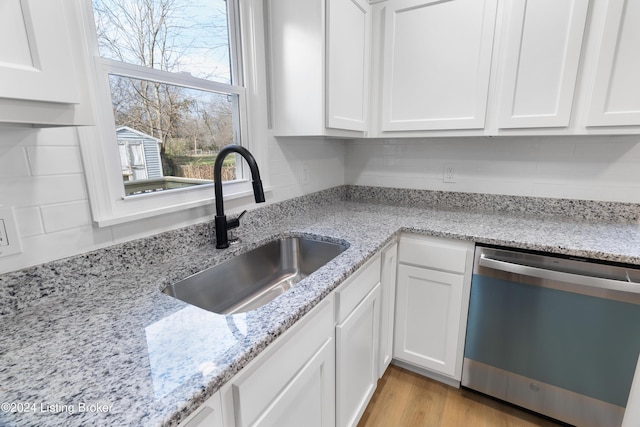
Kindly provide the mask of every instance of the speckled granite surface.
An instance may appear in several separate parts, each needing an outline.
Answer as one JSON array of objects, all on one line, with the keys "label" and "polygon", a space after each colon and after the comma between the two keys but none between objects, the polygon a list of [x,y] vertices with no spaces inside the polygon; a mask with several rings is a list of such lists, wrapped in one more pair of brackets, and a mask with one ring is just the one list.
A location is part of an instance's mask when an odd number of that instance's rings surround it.
[{"label": "speckled granite surface", "polygon": [[[638,205],[589,205],[584,210],[567,208],[571,201],[548,201],[558,207],[546,208],[543,201],[482,198],[481,210],[477,210],[479,197],[456,194],[447,199],[453,204],[424,202],[434,195],[411,192],[410,199],[397,199],[391,189],[341,187],[248,212],[238,233],[243,243],[219,252],[212,246],[209,225],[199,225],[61,261],[0,276],[0,311],[2,315],[2,338],[0,346],[0,402],[30,403],[29,412],[0,411],[0,426],[176,425],[375,253],[400,232],[405,231],[640,265],[640,227],[638,223]],[[289,291],[261,308],[248,313],[229,316],[216,315],[181,302],[160,292],[165,285],[272,239],[287,235],[319,236],[348,241],[351,247]],[[156,256],[151,263],[145,255],[152,250]],[[459,204],[466,196],[473,206]],[[573,218],[557,215],[575,211]]]}]

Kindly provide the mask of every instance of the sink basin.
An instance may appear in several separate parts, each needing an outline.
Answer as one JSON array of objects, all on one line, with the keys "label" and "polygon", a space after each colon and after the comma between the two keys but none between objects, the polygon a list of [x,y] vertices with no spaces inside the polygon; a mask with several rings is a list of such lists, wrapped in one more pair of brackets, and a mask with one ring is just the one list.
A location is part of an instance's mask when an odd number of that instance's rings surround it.
[{"label": "sink basin", "polygon": [[259,247],[195,274],[165,288],[162,292],[188,303],[219,314],[242,313],[262,306],[287,290],[347,249],[347,245],[298,237],[287,237],[267,243]]}]

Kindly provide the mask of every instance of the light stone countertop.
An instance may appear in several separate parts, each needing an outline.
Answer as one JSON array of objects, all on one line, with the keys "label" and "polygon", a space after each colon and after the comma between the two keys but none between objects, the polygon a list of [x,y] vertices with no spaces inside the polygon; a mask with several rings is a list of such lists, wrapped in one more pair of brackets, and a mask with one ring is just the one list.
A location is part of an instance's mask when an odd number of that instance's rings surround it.
[{"label": "light stone countertop", "polygon": [[[4,301],[0,354],[0,401],[32,404],[28,412],[0,411],[0,426],[126,426],[177,425],[268,345],[402,231],[640,265],[640,228],[636,220],[614,221],[589,220],[516,213],[503,213],[455,208],[414,207],[348,200],[342,188],[249,212],[239,230],[242,243],[228,250],[215,250],[207,226],[173,233],[170,240],[182,235],[188,244],[178,249],[168,248],[162,238],[152,238],[105,252],[98,251],[80,258],[0,276],[0,300]],[[289,235],[301,235],[349,242],[348,249],[287,292],[261,308],[247,313],[225,316],[202,310],[159,292],[164,286],[272,239]],[[132,258],[129,264],[121,260],[124,253]],[[157,257],[149,262],[148,253]]]}]

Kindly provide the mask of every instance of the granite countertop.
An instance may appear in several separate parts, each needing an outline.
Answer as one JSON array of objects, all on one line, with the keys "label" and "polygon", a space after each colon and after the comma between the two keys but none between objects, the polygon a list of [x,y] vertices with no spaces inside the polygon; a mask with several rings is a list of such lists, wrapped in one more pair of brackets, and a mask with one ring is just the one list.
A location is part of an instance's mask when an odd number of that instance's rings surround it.
[{"label": "granite countertop", "polygon": [[[571,218],[512,212],[476,211],[458,207],[413,207],[345,197],[343,189],[291,203],[284,202],[275,207],[248,213],[238,234],[243,242],[229,250],[217,251],[209,241],[207,227],[196,228],[198,244],[183,246],[180,250],[168,249],[160,237],[106,252],[99,251],[73,260],[0,276],[0,299],[11,302],[13,309],[3,308],[0,360],[0,401],[15,404],[8,409],[3,405],[0,417],[1,426],[148,425],[177,425],[261,351],[339,285],[347,277],[402,231],[640,265],[640,228],[636,218],[615,221],[605,218]],[[255,311],[227,316],[219,315],[192,306],[159,292],[166,285],[272,239],[289,235],[301,235],[349,242],[349,248],[282,296]],[[132,258],[131,267],[122,267],[125,253]],[[183,240],[193,241],[192,230]],[[149,252],[157,255],[150,262]]]}]

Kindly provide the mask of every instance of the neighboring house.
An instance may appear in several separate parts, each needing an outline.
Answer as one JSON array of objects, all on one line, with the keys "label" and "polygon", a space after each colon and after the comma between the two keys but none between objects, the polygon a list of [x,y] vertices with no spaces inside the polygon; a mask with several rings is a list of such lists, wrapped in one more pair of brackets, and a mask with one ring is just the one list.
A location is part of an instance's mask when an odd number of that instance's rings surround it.
[{"label": "neighboring house", "polygon": [[133,181],[163,177],[162,164],[160,154],[160,148],[161,140],[126,126],[121,126],[116,130],[121,162],[122,172],[124,181]]}]

